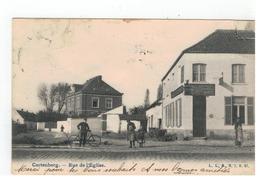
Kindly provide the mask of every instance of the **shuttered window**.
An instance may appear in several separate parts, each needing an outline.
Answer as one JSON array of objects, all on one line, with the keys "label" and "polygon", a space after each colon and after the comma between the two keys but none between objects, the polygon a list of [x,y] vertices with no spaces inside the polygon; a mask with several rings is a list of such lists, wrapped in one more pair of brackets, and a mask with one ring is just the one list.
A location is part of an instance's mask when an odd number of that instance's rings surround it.
[{"label": "shuttered window", "polygon": [[182,125],[182,100],[180,99],[179,98],[176,102],[176,113],[175,111],[176,119],[176,127],[181,127]]},{"label": "shuttered window", "polygon": [[168,111],[167,106],[164,108],[165,112],[165,119],[166,127],[168,128],[169,127],[168,120]]},{"label": "shuttered window", "polygon": [[182,66],[181,69],[181,83],[185,82],[184,81],[184,66]]},{"label": "shuttered window", "polygon": [[175,123],[174,125],[174,103],[172,103],[171,106],[171,127],[174,127]]},{"label": "shuttered window", "polygon": [[225,97],[225,125],[231,125],[232,123],[232,97]]},{"label": "shuttered window", "polygon": [[165,106],[164,110],[165,108],[165,114],[164,119],[165,117],[166,126],[167,128],[172,127],[176,126],[175,125],[174,120],[175,120],[174,113],[175,115],[174,110],[174,103],[172,103],[170,104],[166,106]]},{"label": "shuttered window", "polygon": [[247,100],[247,113],[248,125],[254,125],[254,120],[255,122],[254,117],[254,98],[252,97],[248,97]]}]

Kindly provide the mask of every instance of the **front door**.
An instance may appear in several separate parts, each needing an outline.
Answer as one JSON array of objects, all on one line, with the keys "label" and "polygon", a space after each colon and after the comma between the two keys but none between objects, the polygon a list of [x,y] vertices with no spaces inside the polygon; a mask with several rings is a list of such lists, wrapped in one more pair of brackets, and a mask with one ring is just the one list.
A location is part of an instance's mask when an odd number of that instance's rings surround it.
[{"label": "front door", "polygon": [[193,96],[193,136],[196,137],[206,137],[206,96]]}]

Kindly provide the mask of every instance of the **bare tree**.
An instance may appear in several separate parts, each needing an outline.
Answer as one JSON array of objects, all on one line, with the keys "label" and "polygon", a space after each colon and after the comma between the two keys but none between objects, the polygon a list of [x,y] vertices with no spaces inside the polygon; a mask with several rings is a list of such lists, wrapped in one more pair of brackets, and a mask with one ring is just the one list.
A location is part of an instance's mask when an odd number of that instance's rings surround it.
[{"label": "bare tree", "polygon": [[56,87],[56,91],[55,102],[57,103],[58,107],[57,113],[58,112],[60,113],[65,103],[67,93],[69,92],[70,88],[70,86],[66,83],[60,83],[62,82],[58,83]]},{"label": "bare tree", "polygon": [[48,96],[49,102],[47,110],[50,110],[48,111],[52,112],[55,104],[56,96],[57,86],[54,84],[53,83],[50,87],[49,94],[49,98]]},{"label": "bare tree", "polygon": [[38,94],[37,94],[40,101],[44,106],[46,109],[47,111],[48,105],[48,89],[46,84],[44,83],[43,83],[39,85],[38,90]]},{"label": "bare tree", "polygon": [[160,84],[157,89],[157,98],[158,100],[162,99],[163,95],[163,89],[162,84]]},{"label": "bare tree", "polygon": [[38,93],[38,97],[41,102],[44,106],[47,111],[50,112],[54,111],[54,107],[58,106],[57,107],[57,112],[60,113],[65,103],[66,96],[68,92],[70,89],[69,85],[66,83],[51,84],[49,88],[47,86],[45,83],[43,83],[39,86]]}]

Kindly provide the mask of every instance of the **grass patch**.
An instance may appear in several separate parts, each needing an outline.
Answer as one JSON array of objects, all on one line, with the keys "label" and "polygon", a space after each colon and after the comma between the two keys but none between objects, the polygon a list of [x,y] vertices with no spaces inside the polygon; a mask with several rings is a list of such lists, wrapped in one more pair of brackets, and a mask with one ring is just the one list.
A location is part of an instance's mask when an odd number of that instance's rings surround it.
[{"label": "grass patch", "polygon": [[68,140],[65,134],[64,133],[48,132],[43,132],[31,131],[33,132],[21,133],[15,136],[13,136],[12,140],[13,144],[24,144],[41,145],[64,145],[66,144]]}]

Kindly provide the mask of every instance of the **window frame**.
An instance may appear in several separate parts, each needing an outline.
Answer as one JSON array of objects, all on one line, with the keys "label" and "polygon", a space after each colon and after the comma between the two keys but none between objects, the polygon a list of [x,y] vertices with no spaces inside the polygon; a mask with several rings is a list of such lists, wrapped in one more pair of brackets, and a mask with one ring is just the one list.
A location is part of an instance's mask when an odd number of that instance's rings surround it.
[{"label": "window frame", "polygon": [[[201,63],[196,63],[192,64],[192,81],[195,82],[206,82],[206,72],[207,72],[206,69],[207,65],[206,67],[207,64]],[[195,66],[199,67],[198,68],[196,74],[197,72],[197,80],[194,78],[196,77],[195,74]],[[204,65],[205,71],[203,72],[202,73],[202,68]],[[204,79],[205,80],[202,80],[202,76]],[[204,73],[204,77],[203,75]]]},{"label": "window frame", "polygon": [[[106,109],[112,109],[113,107],[113,99],[111,98],[105,98],[105,105]],[[107,105],[107,101],[110,100],[111,102],[111,107],[108,107]]]},{"label": "window frame", "polygon": [[[93,107],[91,108],[99,108],[99,104],[100,102],[99,97],[92,97],[92,102],[91,100],[92,104],[91,106]],[[99,101],[97,103],[97,107],[94,107],[93,104],[94,99],[97,99]]]},{"label": "window frame", "polygon": [[[232,84],[242,84],[246,83],[245,76],[246,65],[244,64],[232,64],[231,71],[231,77],[232,81],[231,79]],[[242,66],[243,70],[242,68],[242,74],[241,74],[240,70],[241,71],[240,67],[241,68]],[[241,79],[242,78],[244,79]]]}]

